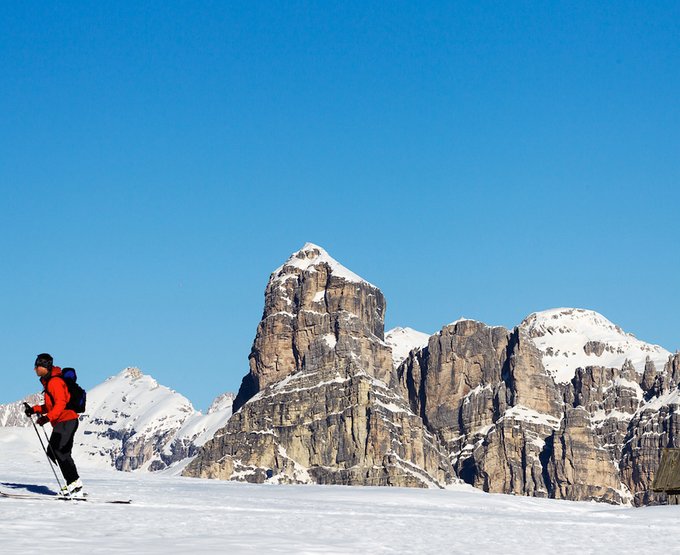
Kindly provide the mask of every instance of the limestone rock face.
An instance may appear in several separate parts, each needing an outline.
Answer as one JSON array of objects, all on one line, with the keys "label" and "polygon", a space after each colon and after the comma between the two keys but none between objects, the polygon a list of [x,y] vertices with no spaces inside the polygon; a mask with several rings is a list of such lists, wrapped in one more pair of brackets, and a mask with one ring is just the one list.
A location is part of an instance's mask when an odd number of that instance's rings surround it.
[{"label": "limestone rock face", "polygon": [[663,501],[663,494],[654,494],[650,489],[660,462],[662,449],[666,447],[676,447],[680,445],[680,390],[677,385],[678,373],[680,369],[680,352],[670,358],[663,371],[657,378],[654,394],[647,403],[643,404],[631,420],[624,440],[620,466],[623,481],[634,494],[635,505],[651,504]]},{"label": "limestone rock face", "polygon": [[559,421],[546,419],[521,407],[516,407],[505,412],[472,447],[471,451],[464,449],[460,452],[456,467],[465,481],[488,492],[548,497],[549,493],[543,477],[542,458],[545,446],[544,438],[549,436]]},{"label": "limestone rock face", "polygon": [[573,392],[575,407],[582,407],[587,411],[591,426],[603,445],[610,451],[611,458],[616,461],[620,459],[629,423],[642,404],[644,395],[642,389],[637,382],[639,378],[632,364],[626,361],[621,369],[600,367],[578,368],[571,385]]},{"label": "limestone rock face", "polygon": [[308,483],[354,485],[384,485],[425,487],[442,486],[451,481],[453,474],[447,455],[433,434],[428,432],[420,419],[410,411],[407,403],[380,381],[353,367],[342,368],[338,367],[311,372],[300,372],[267,387],[232,416],[226,427],[205,445],[201,453],[186,470],[187,475],[212,478],[235,479],[253,482]]},{"label": "limestone rock face", "polygon": [[464,320],[445,327],[441,331],[430,338],[427,348],[414,351],[397,370],[397,380],[405,397],[409,399],[412,410],[421,416],[431,430],[435,430],[450,449],[460,437],[492,423],[499,404],[498,393],[494,388],[501,382],[502,369],[507,357],[508,333],[504,328],[490,328],[478,322]]},{"label": "limestone rock face", "polygon": [[588,411],[584,407],[567,408],[559,430],[555,431],[550,439],[552,448],[547,466],[548,483],[554,499],[587,500],[592,499],[614,503],[622,503],[627,496],[622,490],[617,467],[608,450],[602,447],[592,428]]},{"label": "limestone rock face", "polygon": [[[440,438],[449,451],[454,470],[467,482],[490,492],[506,493],[575,499],[594,499],[611,502],[624,501],[612,454],[605,448],[601,437],[592,430],[591,414],[580,405],[586,405],[604,421],[605,410],[627,410],[629,419],[637,408],[641,394],[639,386],[633,381],[629,392],[621,372],[614,371],[602,377],[597,370],[582,371],[574,385],[558,385],[542,364],[542,355],[524,329],[493,328],[466,319],[447,326],[431,338],[427,347],[413,352],[397,369],[396,384],[408,398],[412,409],[422,417],[428,428]],[[625,434],[625,425],[622,430],[606,428],[602,435]],[[593,393],[590,387],[597,379],[602,382],[600,390]],[[611,398],[607,397],[604,388],[610,386]]]},{"label": "limestone rock face", "polygon": [[250,356],[250,370],[233,405],[236,411],[226,426],[209,441],[185,471],[185,475],[262,482],[417,486],[421,487],[442,486],[453,479],[454,474],[446,452],[434,434],[427,430],[420,417],[413,413],[405,399],[386,385],[393,379],[392,351],[383,338],[385,303],[383,295],[378,289],[341,266],[319,247],[308,244],[271,275],[265,294],[265,307]]},{"label": "limestone rock face", "polygon": [[385,298],[380,290],[336,262],[320,247],[308,243],[272,274],[266,288],[264,311],[249,358],[250,372],[244,379],[233,408],[235,413],[250,398],[265,387],[305,368],[331,363],[334,358],[350,359],[354,357],[360,360],[364,372],[388,382],[392,371],[391,350],[384,340]]}]

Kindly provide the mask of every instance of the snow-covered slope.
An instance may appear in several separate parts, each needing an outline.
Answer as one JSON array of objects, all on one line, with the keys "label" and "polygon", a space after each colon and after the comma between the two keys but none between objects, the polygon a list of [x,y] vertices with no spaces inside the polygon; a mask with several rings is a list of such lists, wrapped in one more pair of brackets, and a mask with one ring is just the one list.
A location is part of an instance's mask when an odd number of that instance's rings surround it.
[{"label": "snow-covered slope", "polygon": [[590,310],[571,308],[560,308],[534,313],[526,318],[521,325],[542,353],[544,366],[557,382],[569,382],[574,376],[575,371],[578,367],[597,366],[621,368],[627,359],[631,361],[638,373],[643,373],[647,357],[654,363],[657,370],[662,370],[671,353],[659,346],[643,342],[623,330],[598,313]]},{"label": "snow-covered slope", "polygon": [[208,411],[205,415],[199,412],[195,412],[188,418],[184,422],[182,426],[176,433],[175,439],[189,442],[196,447],[200,447],[213,437],[217,431],[225,425],[232,413],[232,407],[235,395],[231,393],[226,393],[221,395],[213,401]]},{"label": "snow-covered slope", "polygon": [[74,446],[76,454],[105,466],[112,466],[124,470],[147,469],[158,470],[190,456],[213,435],[216,430],[223,426],[231,415],[231,406],[228,394],[217,399],[207,416],[197,412],[186,397],[162,385],[136,368],[127,368],[117,375],[108,379],[88,392],[87,412],[81,417],[81,441]]},{"label": "snow-covered slope", "polygon": [[408,327],[404,328],[400,327],[396,327],[385,333],[385,341],[392,349],[392,353],[393,363],[395,368],[407,357],[411,350],[427,346],[430,335],[425,333],[420,332]]}]

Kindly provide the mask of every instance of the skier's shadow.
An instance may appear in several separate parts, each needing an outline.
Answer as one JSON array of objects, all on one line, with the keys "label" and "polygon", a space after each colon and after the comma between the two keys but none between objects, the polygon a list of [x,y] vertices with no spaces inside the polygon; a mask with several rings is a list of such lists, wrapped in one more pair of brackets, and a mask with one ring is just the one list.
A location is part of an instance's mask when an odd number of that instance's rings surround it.
[{"label": "skier's shadow", "polygon": [[22,484],[16,483],[2,482],[0,485],[13,489],[18,490],[24,490],[31,493],[37,494],[52,495],[57,495],[53,490],[46,486],[43,486],[31,484]]}]

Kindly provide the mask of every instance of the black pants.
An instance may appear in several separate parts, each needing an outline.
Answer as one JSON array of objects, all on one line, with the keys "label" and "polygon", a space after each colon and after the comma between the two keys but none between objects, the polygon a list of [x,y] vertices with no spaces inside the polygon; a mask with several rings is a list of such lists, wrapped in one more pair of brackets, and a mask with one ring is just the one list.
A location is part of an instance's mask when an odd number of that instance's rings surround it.
[{"label": "black pants", "polygon": [[54,424],[52,433],[49,440],[48,456],[57,463],[62,472],[67,484],[71,483],[78,479],[79,475],[72,457],[71,453],[74,441],[74,436],[79,424],[79,418]]}]

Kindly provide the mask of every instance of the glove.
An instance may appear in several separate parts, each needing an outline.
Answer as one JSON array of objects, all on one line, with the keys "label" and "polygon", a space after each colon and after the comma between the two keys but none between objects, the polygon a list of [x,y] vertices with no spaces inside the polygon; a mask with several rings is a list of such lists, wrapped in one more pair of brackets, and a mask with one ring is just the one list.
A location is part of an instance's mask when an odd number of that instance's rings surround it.
[{"label": "glove", "polygon": [[36,422],[37,422],[38,425],[43,426],[49,422],[49,418],[47,416],[43,415],[38,418]]},{"label": "glove", "polygon": [[32,407],[26,403],[24,403],[25,409],[25,415],[29,417],[36,413]]}]

